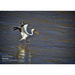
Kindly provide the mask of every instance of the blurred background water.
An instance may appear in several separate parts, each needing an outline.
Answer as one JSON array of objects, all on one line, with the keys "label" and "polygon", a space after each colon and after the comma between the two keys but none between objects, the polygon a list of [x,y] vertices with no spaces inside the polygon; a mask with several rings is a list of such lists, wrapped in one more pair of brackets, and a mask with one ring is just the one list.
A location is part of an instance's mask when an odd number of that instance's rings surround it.
[{"label": "blurred background water", "polygon": [[[0,11],[0,63],[3,64],[75,64],[75,12],[73,11]],[[14,32],[12,28],[15,27],[20,26],[20,23],[21,21],[29,24],[28,30],[30,33],[30,29],[33,28],[37,30],[40,34],[41,35],[34,34],[34,36],[29,39],[30,44],[29,45],[24,41],[19,42],[19,40],[21,37],[19,30]]]}]

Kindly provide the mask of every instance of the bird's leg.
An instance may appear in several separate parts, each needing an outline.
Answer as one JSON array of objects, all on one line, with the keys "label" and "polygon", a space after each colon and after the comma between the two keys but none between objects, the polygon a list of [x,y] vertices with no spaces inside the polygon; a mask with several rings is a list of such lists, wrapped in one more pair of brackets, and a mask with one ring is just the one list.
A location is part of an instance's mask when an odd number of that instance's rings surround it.
[{"label": "bird's leg", "polygon": [[27,41],[26,39],[27,44],[31,44]]}]

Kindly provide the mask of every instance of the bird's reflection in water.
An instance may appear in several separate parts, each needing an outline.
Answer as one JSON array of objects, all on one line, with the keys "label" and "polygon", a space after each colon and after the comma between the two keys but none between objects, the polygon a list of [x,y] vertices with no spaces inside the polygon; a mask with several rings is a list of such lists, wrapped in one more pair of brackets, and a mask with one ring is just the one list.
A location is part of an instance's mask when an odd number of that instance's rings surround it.
[{"label": "bird's reflection in water", "polygon": [[21,44],[17,47],[21,50],[18,50],[18,54],[17,55],[19,62],[20,63],[25,63],[30,64],[31,62],[31,51],[27,48],[29,48],[29,45],[23,46]]}]

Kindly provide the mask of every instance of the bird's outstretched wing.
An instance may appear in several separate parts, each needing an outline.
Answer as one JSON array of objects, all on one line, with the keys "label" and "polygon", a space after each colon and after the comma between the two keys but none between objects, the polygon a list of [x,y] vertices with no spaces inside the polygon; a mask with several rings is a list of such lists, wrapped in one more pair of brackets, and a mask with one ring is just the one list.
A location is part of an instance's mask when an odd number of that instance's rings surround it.
[{"label": "bird's outstretched wing", "polygon": [[23,27],[26,34],[29,35],[28,31],[27,30],[28,24],[25,24]]},{"label": "bird's outstretched wing", "polygon": [[17,30],[18,29],[21,33],[21,28],[15,27],[13,27],[13,31]]}]

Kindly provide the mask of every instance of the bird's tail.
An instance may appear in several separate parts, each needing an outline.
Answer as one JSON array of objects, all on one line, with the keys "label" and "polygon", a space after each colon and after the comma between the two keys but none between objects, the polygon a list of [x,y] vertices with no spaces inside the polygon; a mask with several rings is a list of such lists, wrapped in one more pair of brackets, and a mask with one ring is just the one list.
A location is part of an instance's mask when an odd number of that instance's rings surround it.
[{"label": "bird's tail", "polygon": [[19,28],[17,27],[13,27],[13,31],[17,30]]},{"label": "bird's tail", "polygon": [[18,41],[20,41],[24,40],[24,38],[22,38]]}]

